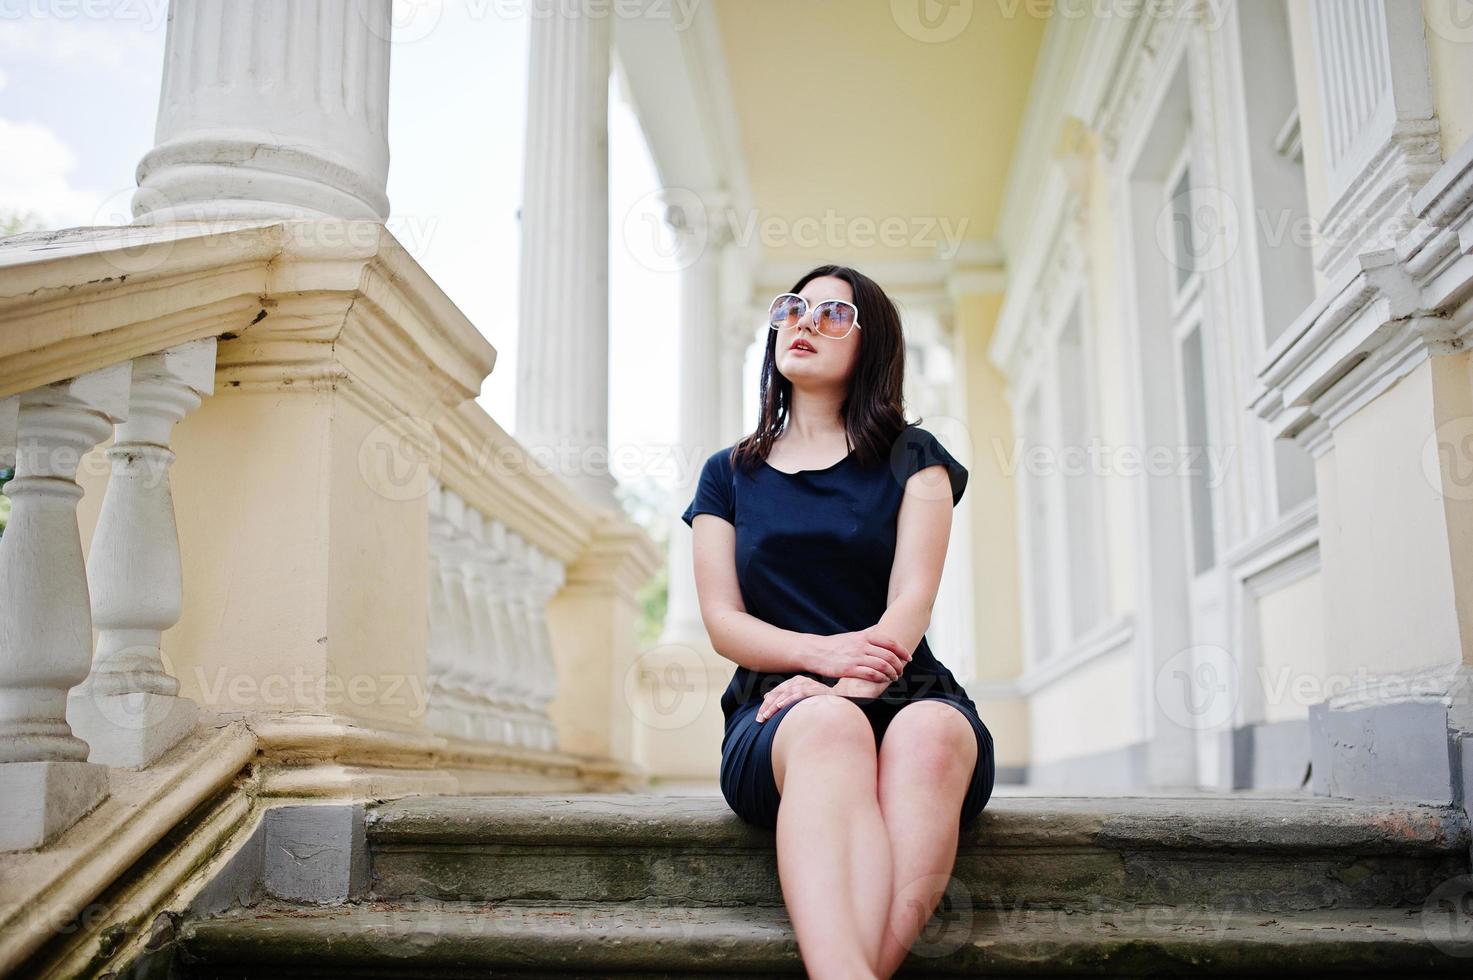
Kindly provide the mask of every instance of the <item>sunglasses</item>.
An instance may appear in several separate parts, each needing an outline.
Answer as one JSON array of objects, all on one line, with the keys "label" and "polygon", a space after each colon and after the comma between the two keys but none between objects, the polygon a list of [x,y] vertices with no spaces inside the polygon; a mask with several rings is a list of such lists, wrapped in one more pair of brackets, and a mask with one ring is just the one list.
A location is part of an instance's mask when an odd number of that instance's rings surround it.
[{"label": "sunglasses", "polygon": [[[837,299],[820,301],[813,309],[813,324],[817,333],[833,339],[843,339],[860,326],[857,321],[858,312],[853,303]],[[809,302],[797,294],[783,293],[773,299],[769,312],[769,327],[776,330],[788,327],[795,327],[809,310]]]}]

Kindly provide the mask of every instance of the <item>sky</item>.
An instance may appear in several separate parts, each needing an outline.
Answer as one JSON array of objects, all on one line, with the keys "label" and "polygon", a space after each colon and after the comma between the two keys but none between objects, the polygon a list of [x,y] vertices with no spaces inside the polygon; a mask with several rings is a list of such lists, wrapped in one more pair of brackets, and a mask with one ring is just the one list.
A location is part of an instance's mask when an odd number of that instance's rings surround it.
[{"label": "sky", "polygon": [[[391,57],[389,227],[497,350],[497,361],[477,400],[502,426],[515,433],[519,234],[516,213],[520,201],[525,120],[528,25],[523,4],[467,3],[463,0],[414,0],[396,5],[396,33]],[[165,40],[166,0],[0,0],[0,211],[30,212],[44,228],[128,223],[137,162],[153,144]],[[660,186],[638,123],[619,89],[615,72],[610,95],[610,445],[663,449],[676,440],[678,273],[648,268],[622,244],[622,223],[641,214],[640,201]],[[651,481],[668,491],[678,476],[671,464],[624,471],[613,465],[620,483]]]}]

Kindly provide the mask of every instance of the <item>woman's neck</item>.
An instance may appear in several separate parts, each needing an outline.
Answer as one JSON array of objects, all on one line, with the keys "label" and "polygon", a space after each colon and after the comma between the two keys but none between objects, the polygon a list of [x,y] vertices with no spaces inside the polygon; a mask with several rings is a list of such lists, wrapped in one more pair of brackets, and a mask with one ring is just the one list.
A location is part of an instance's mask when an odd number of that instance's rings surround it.
[{"label": "woman's neck", "polygon": [[818,445],[834,440],[847,442],[847,432],[840,411],[844,397],[842,392],[832,391],[816,391],[800,389],[795,386],[793,392],[784,431],[803,444]]}]

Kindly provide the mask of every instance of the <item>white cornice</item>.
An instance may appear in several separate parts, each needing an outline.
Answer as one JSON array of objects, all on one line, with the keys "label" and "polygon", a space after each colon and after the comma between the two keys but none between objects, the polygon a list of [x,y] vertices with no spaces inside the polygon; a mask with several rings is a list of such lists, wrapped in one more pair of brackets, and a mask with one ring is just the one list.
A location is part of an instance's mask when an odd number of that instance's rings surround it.
[{"label": "white cornice", "polygon": [[[476,394],[495,361],[495,350],[381,222],[333,220],[251,221],[81,228],[15,236],[0,244],[0,367],[1,397],[204,337],[232,340],[249,332],[257,340],[288,340],[321,348],[351,346],[366,381],[399,406],[453,405]],[[269,366],[272,350],[249,356],[222,343],[221,370],[243,358]]]},{"label": "white cornice", "polygon": [[[639,122],[663,188],[693,192],[713,211],[740,214],[752,213],[754,206],[717,16],[711,4],[692,7],[690,24],[680,27],[671,18],[649,17],[615,18],[613,41],[621,79],[627,84],[626,96]],[[737,248],[746,269],[753,270],[760,258],[760,248],[755,241]]]},{"label": "white cornice", "polygon": [[1080,54],[1090,30],[1091,18],[1053,17],[1047,26],[1030,87],[1028,100],[1020,125],[1018,142],[1005,183],[1003,205],[999,222],[999,238],[1011,255],[1027,238],[1036,221],[1036,205],[1051,166],[1053,148],[1063,117],[1067,114],[1074,83],[1080,68]]},{"label": "white cornice", "polygon": [[1068,118],[1073,117],[1091,126],[1102,126],[1108,106],[1119,108],[1123,100],[1122,88],[1139,88],[1142,82],[1122,77],[1123,65],[1145,72],[1144,59],[1131,59],[1134,52],[1142,46],[1151,27],[1151,17],[1055,17],[1049,23],[1022,126],[1023,134],[1007,180],[999,239],[1009,258],[1008,293],[987,355],[1006,374],[1019,368],[1024,335],[1036,292],[1048,288],[1042,280],[1072,206],[1069,182],[1054,154]]},{"label": "white cornice", "polygon": [[[849,264],[876,281],[902,307],[950,312],[958,296],[981,293],[1003,293],[1008,286],[1008,276],[1003,264],[1001,247],[990,239],[965,242],[955,256],[908,260],[850,260],[841,256],[833,259],[836,263]],[[769,296],[785,290],[820,262],[801,259],[786,259],[760,262],[753,273],[751,302],[764,308]]]},{"label": "white cornice", "polygon": [[1276,435],[1293,438],[1316,455],[1331,447],[1333,427],[1433,355],[1462,351],[1473,337],[1473,311],[1467,307],[1473,292],[1473,147],[1470,141],[1431,177],[1411,201],[1419,223],[1391,248],[1361,254],[1347,264],[1265,354],[1258,372],[1259,388],[1248,407],[1274,425]]}]

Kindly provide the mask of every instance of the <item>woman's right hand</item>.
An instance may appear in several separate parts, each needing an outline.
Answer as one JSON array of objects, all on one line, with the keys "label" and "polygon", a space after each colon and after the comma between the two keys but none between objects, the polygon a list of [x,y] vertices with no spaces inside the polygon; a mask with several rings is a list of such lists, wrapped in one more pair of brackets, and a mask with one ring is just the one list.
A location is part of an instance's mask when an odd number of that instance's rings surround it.
[{"label": "woman's right hand", "polygon": [[838,678],[850,677],[873,682],[891,682],[899,677],[913,654],[887,633],[875,626],[863,630],[816,637],[813,650],[811,671],[824,676]]}]

